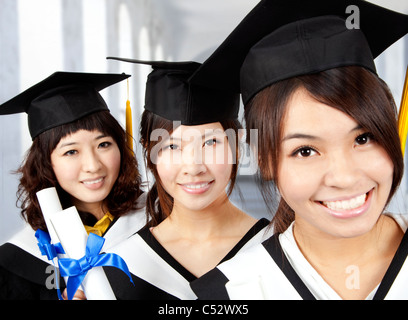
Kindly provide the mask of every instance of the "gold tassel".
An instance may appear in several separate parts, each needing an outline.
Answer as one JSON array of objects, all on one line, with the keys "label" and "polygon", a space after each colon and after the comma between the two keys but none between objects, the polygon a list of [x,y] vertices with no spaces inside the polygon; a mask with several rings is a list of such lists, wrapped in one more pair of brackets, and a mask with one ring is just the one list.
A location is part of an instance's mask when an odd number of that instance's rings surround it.
[{"label": "gold tassel", "polygon": [[129,82],[127,79],[127,92],[126,111],[126,126],[127,140],[127,144],[129,148],[129,149],[133,151],[133,137],[132,118],[132,113],[130,105],[129,96]]},{"label": "gold tassel", "polygon": [[401,102],[398,119],[398,124],[399,134],[401,142],[401,148],[403,156],[405,152],[405,148],[408,130],[408,66],[407,68],[405,80],[403,92]]}]

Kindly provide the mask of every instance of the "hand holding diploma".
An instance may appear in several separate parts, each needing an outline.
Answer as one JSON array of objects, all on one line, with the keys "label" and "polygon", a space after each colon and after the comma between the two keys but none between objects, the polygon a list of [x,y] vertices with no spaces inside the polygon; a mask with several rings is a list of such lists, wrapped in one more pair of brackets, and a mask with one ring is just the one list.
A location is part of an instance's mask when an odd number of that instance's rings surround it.
[{"label": "hand holding diploma", "polygon": [[103,266],[113,266],[119,268],[127,274],[132,282],[131,276],[129,272],[126,264],[122,258],[115,254],[100,254],[105,239],[92,233],[88,236],[77,211],[75,207],[71,207],[65,210],[50,213],[51,209],[59,209],[55,204],[55,196],[58,197],[54,188],[45,192],[51,198],[43,198],[41,205],[45,210],[50,227],[49,230],[53,230],[55,238],[59,240],[68,258],[60,258],[58,262],[62,276],[67,277],[67,296],[70,301],[81,284],[82,284],[85,295],[90,300],[115,300],[115,296],[113,292],[102,268],[97,268]]}]

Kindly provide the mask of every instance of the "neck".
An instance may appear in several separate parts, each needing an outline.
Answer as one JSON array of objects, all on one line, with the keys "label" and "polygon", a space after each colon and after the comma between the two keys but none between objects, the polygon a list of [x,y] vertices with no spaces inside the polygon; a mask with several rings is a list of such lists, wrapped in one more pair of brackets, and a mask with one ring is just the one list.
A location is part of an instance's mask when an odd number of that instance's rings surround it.
[{"label": "neck", "polygon": [[231,203],[225,194],[225,198],[215,201],[217,202],[201,210],[190,210],[187,208],[179,206],[175,202],[171,215],[164,221],[168,228],[170,225],[184,232],[182,232],[184,238],[206,239],[220,235],[225,234],[225,229],[228,229],[233,223],[244,218],[246,215]]},{"label": "neck", "polygon": [[74,203],[74,204],[78,210],[83,212],[87,212],[93,215],[98,221],[103,218],[103,217],[107,211],[107,210],[103,204],[99,202],[95,203]]},{"label": "neck", "polygon": [[[383,250],[387,251],[388,241],[399,227],[392,218],[382,215],[372,229],[364,234],[355,237],[347,238],[342,238],[333,236],[317,231],[312,231],[301,223],[295,222],[294,229],[294,236],[299,247],[304,255],[310,262],[323,263],[327,265],[331,263],[354,263],[358,260],[369,256],[374,253],[378,253]],[[399,238],[402,233],[401,229],[395,236]]]},{"label": "neck", "polygon": [[394,256],[403,236],[403,232],[397,224],[392,218],[382,215],[371,230],[362,235],[351,238],[338,238],[316,232],[314,233],[303,229],[302,223],[295,222],[294,229],[294,235],[300,249],[305,257],[313,267],[328,284],[338,295],[344,299],[364,299],[382,280]]}]

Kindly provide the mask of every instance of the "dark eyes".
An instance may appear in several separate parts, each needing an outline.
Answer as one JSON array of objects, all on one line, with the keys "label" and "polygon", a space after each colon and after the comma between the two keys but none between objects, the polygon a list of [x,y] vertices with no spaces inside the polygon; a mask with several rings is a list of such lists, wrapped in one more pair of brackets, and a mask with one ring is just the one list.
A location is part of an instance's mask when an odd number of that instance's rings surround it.
[{"label": "dark eyes", "polygon": [[75,150],[70,150],[66,152],[65,151],[64,155],[69,156],[71,156],[77,154],[77,151]]},{"label": "dark eyes", "polygon": [[[315,147],[309,146],[302,146],[295,150],[291,155],[292,157],[307,158],[315,155],[319,153]],[[366,132],[356,137],[354,142],[356,146],[360,146],[365,145],[374,141],[376,141],[372,133]]]},{"label": "dark eyes", "polygon": [[[206,140],[203,145],[203,147],[208,146],[215,146],[215,145],[220,142],[215,138],[211,138],[211,139]],[[162,150],[176,150],[180,149],[180,146],[176,144],[168,144],[163,147]]]},{"label": "dark eyes", "polygon": [[109,142],[103,142],[99,144],[99,147],[103,147],[102,148],[110,146],[112,144]]},{"label": "dark eyes", "polygon": [[315,151],[311,148],[303,148],[298,151],[298,155],[302,157],[308,157],[314,154]]},{"label": "dark eyes", "polygon": [[163,149],[177,150],[179,147],[179,146],[175,144],[171,144],[167,146]]},{"label": "dark eyes", "polygon": [[[98,148],[100,149],[104,149],[109,148],[112,144],[112,142],[106,141],[103,142],[98,144]],[[72,156],[78,154],[78,150],[76,149],[66,151],[63,155],[66,156]]]},{"label": "dark eyes", "polygon": [[356,145],[363,145],[373,141],[374,140],[374,136],[370,133],[368,132],[358,136],[355,140]]},{"label": "dark eyes", "polygon": [[207,146],[212,146],[220,142],[215,138],[211,138],[213,139],[210,139],[206,141],[205,141],[204,145]]},{"label": "dark eyes", "polygon": [[313,155],[317,154],[317,152],[314,148],[307,146],[303,146],[303,147],[296,149],[292,154],[293,157],[299,157],[304,158],[309,157]]}]

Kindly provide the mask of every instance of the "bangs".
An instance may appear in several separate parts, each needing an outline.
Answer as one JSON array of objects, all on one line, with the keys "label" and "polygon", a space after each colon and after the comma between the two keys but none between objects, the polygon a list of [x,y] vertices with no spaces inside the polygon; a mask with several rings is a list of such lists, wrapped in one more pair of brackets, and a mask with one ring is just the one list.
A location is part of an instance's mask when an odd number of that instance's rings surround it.
[{"label": "bangs", "polygon": [[40,140],[47,140],[51,151],[55,149],[61,139],[80,130],[93,131],[98,131],[107,136],[111,136],[119,145],[121,128],[120,126],[110,113],[109,111],[100,111],[87,116],[70,123],[58,126],[43,133],[39,136]]},{"label": "bangs", "polygon": [[105,120],[107,115],[111,114],[107,111],[103,111],[92,114],[92,116],[87,116],[76,121],[60,126],[56,129],[57,133],[59,131],[62,138],[67,135],[72,134],[80,130],[95,131],[99,131],[105,135],[109,135],[109,128],[106,124]]}]

